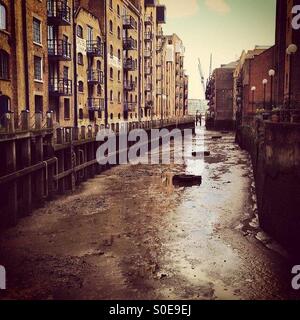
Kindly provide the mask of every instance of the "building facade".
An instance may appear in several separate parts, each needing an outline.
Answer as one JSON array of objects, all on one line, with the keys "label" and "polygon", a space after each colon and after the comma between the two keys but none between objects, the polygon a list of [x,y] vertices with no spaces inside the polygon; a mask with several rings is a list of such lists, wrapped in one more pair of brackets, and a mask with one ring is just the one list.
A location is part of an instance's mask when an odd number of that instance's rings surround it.
[{"label": "building facade", "polygon": [[[42,126],[50,113],[54,127],[109,126],[115,128],[122,123],[165,119],[185,116],[188,86],[188,78],[184,73],[184,48],[182,42],[176,35],[164,36],[163,25],[166,21],[166,8],[157,1],[125,0],[75,0],[25,0],[21,2],[0,0],[0,118],[4,119],[8,113],[13,113],[17,128],[23,113],[28,113],[29,128],[35,124],[37,117],[42,119]],[[2,128],[5,122],[1,120]]]}]

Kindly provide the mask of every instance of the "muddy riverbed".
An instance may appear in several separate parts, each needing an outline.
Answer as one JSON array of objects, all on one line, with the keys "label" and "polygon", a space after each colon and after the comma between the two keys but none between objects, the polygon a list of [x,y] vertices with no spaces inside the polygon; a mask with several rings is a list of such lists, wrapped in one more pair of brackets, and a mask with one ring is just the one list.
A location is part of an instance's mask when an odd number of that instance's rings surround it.
[{"label": "muddy riverbed", "polygon": [[[1,298],[10,299],[282,299],[297,298],[296,292],[291,291],[291,271],[287,253],[259,229],[252,171],[249,156],[234,143],[233,133],[223,133],[221,139],[211,139],[217,134],[203,129],[198,129],[190,148],[191,152],[205,149],[211,153],[204,161],[190,158],[185,165],[131,165],[114,167],[84,184],[74,193],[51,202],[28,217],[21,220],[18,226],[2,233],[0,237],[0,263],[7,268],[7,292],[1,292]],[[191,187],[173,187],[172,174],[187,173],[202,175],[202,185]]]}]

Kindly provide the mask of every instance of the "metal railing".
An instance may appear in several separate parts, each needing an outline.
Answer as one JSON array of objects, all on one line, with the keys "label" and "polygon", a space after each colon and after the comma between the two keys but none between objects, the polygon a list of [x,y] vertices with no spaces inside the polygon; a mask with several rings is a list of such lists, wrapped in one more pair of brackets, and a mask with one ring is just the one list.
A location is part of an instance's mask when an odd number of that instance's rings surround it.
[{"label": "metal railing", "polygon": [[53,58],[61,60],[71,60],[71,44],[67,41],[60,39],[48,39],[48,54],[49,58]]},{"label": "metal railing", "polygon": [[47,3],[47,14],[48,18],[51,22],[52,23],[62,25],[69,25],[71,22],[71,8],[67,5],[67,1],[52,0],[48,0]]},{"label": "metal railing", "polygon": [[86,44],[87,48],[87,54],[91,56],[103,57],[104,53],[103,43],[97,40],[87,40]]}]

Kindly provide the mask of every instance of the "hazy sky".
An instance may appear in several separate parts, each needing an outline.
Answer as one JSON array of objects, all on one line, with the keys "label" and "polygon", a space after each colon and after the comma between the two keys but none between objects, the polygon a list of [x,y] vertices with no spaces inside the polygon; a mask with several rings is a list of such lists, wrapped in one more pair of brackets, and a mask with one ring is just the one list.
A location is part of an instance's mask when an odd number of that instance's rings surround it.
[{"label": "hazy sky", "polygon": [[213,69],[224,63],[228,63],[239,58],[243,49],[251,49],[256,45],[273,45],[275,37],[275,22],[276,0],[161,0],[160,3],[167,5],[167,23],[164,27],[165,33],[177,33],[183,41],[186,48],[185,61],[185,67],[190,77],[190,98],[204,98],[198,70],[198,56],[201,60],[205,77],[207,77],[209,70],[209,61],[210,53],[213,53]]}]

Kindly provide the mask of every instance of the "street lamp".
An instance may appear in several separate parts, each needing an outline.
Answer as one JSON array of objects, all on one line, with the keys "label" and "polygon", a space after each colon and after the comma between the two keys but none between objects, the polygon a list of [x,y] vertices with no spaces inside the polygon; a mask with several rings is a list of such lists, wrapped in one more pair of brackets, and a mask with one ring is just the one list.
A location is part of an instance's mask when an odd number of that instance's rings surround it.
[{"label": "street lamp", "polygon": [[252,93],[252,113],[254,113],[254,109],[255,99],[255,94],[256,88],[254,85],[251,89]]},{"label": "street lamp", "polygon": [[288,106],[289,110],[291,106],[291,102],[292,84],[292,61],[293,55],[297,52],[298,48],[297,45],[293,44],[290,44],[286,50],[286,52],[289,57],[289,95]]},{"label": "street lamp", "polygon": [[271,80],[271,87],[270,91],[271,89],[270,102],[270,108],[272,111],[273,105],[273,83],[274,77],[276,73],[274,69],[270,69],[268,75],[269,73],[269,76]]},{"label": "street lamp", "polygon": [[264,79],[262,82],[264,89],[264,104],[263,107],[265,111],[266,108],[266,88],[268,81],[267,79]]}]

